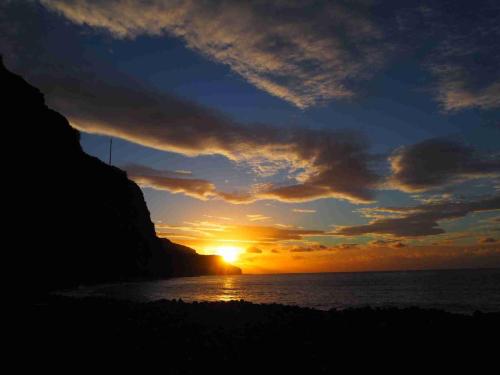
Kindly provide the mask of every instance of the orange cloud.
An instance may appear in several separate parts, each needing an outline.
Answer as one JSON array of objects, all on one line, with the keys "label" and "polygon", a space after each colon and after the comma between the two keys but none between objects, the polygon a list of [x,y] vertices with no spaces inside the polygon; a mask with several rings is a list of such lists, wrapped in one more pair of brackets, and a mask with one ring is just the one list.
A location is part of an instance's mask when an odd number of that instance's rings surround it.
[{"label": "orange cloud", "polygon": [[344,272],[377,270],[382,271],[408,269],[440,269],[478,267],[500,267],[500,249],[497,245],[463,246],[436,245],[424,246],[400,246],[396,243],[385,246],[377,245],[348,244],[339,245],[321,248],[317,245],[294,247],[281,246],[278,251],[273,246],[269,252],[264,252],[247,263],[243,258],[240,264],[246,272],[254,273],[285,272]]},{"label": "orange cloud", "polygon": [[284,241],[303,240],[304,237],[325,235],[325,232],[321,230],[310,230],[294,228],[285,228],[274,226],[236,225],[215,223],[203,221],[197,222],[187,222],[182,225],[175,225],[159,223],[156,226],[157,232],[168,230],[171,234],[174,231],[185,234],[187,233],[204,240],[236,241],[254,243],[263,243],[268,242],[270,243]]},{"label": "orange cloud", "polygon": [[483,237],[485,238],[481,238],[479,241],[480,244],[493,244],[498,242],[498,240],[492,237]]},{"label": "orange cloud", "polygon": [[261,214],[247,214],[246,217],[251,221],[263,221],[271,219],[271,217],[265,216]]}]

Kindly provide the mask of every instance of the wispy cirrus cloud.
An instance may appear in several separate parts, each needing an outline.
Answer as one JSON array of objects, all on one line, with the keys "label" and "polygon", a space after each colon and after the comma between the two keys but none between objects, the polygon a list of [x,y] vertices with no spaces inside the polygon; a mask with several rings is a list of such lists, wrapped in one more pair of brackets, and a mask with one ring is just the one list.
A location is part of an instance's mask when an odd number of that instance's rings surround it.
[{"label": "wispy cirrus cloud", "polygon": [[[93,0],[41,0],[42,4],[75,23],[107,31],[118,38],[134,38],[141,35],[170,35],[183,39],[188,47],[215,61],[228,65],[232,70],[260,89],[303,108],[334,99],[350,98],[355,95],[355,83],[368,77],[389,58],[391,51],[405,49],[401,44],[408,41],[416,47],[434,45],[423,61],[435,79],[434,88],[436,98],[447,112],[470,108],[491,109],[500,107],[500,56],[498,52],[500,35],[500,7],[496,1],[484,0],[477,4],[474,13],[458,7],[452,2],[410,2],[401,7],[386,7],[381,3],[358,0],[347,3],[340,1],[258,1],[238,2],[226,0],[197,1],[191,0],[168,2],[157,0],[145,2],[136,2],[124,0],[97,1]],[[383,22],[373,15],[378,12],[384,14]],[[396,29],[404,41],[394,35]]]},{"label": "wispy cirrus cloud", "polygon": [[438,101],[442,104],[445,110],[452,111],[456,111],[470,108],[491,109],[500,108],[500,79],[478,87],[474,87],[467,77],[472,72],[467,72],[461,67],[450,63],[448,64],[434,65],[431,70],[438,77],[438,83],[436,89]]},{"label": "wispy cirrus cloud", "polygon": [[384,55],[382,32],[370,19],[370,3],[358,0],[346,4],[342,1],[277,1],[273,2],[251,1],[245,2],[224,0],[198,1],[192,0],[167,2],[160,0],[144,2],[121,0],[102,1],[82,0],[40,0],[46,7],[61,14],[74,23],[104,30],[119,38],[134,38],[140,35],[172,35],[183,39],[189,48],[199,52],[213,60],[227,65],[253,85],[271,94],[302,108],[333,99],[350,97],[354,94],[351,85],[352,81],[365,77],[376,67],[380,66]]},{"label": "wispy cirrus cloud", "polygon": [[431,37],[436,39],[438,44],[427,59],[427,66],[436,79],[435,90],[437,99],[445,111],[457,111],[471,108],[488,109],[500,108],[500,38],[500,6],[497,1],[485,0],[474,5],[474,11],[468,11],[456,2],[437,4],[433,1],[427,9],[429,20],[428,26],[431,31]]},{"label": "wispy cirrus cloud", "polygon": [[300,213],[310,213],[308,214],[316,213],[316,210],[312,209],[300,209],[296,208],[291,210],[293,211],[291,212]]},{"label": "wispy cirrus cloud", "polygon": [[[193,0],[176,1],[82,0],[38,0],[47,9],[53,11],[76,24],[107,32],[117,38],[135,38],[142,35],[159,36],[167,35],[183,39],[187,47],[199,52],[210,59],[227,65],[235,72],[260,89],[303,108],[334,99],[355,96],[357,83],[365,82],[378,67],[395,60],[394,51],[402,52],[412,49],[418,52],[418,62],[425,65],[434,77],[433,87],[436,98],[447,112],[470,108],[493,109],[500,107],[500,57],[499,50],[500,30],[500,6],[495,0],[481,0],[470,8],[452,1],[410,1],[400,5],[360,0],[350,2],[313,0],[301,1],[252,1],[244,2],[224,0],[197,1]],[[13,34],[26,33],[26,27],[9,28]]]},{"label": "wispy cirrus cloud", "polygon": [[253,221],[251,222],[259,221],[263,221],[271,219],[271,217],[260,214],[247,214],[246,216],[248,220]]}]

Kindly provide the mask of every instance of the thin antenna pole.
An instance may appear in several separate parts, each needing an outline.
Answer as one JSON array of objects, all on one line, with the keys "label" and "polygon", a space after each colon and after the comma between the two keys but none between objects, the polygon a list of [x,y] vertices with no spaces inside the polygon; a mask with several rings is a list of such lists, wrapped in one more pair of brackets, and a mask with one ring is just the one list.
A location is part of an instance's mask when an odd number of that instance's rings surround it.
[{"label": "thin antenna pole", "polygon": [[112,161],[112,146],[113,140],[114,139],[110,138],[110,142],[109,155],[109,165],[111,165]]}]

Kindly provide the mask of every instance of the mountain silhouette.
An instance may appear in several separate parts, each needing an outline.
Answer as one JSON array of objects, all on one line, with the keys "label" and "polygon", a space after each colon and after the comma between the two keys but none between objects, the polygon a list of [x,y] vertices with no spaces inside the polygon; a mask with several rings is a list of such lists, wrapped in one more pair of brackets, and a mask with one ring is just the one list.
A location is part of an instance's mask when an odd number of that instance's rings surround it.
[{"label": "mountain silhouette", "polygon": [[65,117],[46,106],[43,94],[20,77],[8,71],[0,60],[0,74],[4,96],[2,102],[5,130],[12,147],[9,160],[5,160],[11,181],[9,195],[15,198],[15,215],[7,219],[16,230],[15,241],[9,246],[20,247],[14,268],[29,280],[33,292],[73,287],[77,285],[139,279],[215,274],[240,274],[241,270],[224,262],[220,256],[201,256],[192,249],[157,237],[141,190],[121,169],[108,165],[84,152],[80,144],[80,133],[69,124]]}]

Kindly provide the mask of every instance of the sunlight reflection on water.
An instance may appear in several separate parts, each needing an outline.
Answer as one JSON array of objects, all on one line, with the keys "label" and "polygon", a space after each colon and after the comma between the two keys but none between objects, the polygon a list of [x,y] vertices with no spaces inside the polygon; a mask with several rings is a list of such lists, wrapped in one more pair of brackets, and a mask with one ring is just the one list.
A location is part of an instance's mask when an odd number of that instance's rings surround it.
[{"label": "sunlight reflection on water", "polygon": [[141,301],[150,301],[162,299],[181,299],[187,302],[196,301],[227,301],[243,299],[254,303],[278,303],[308,307],[326,310],[332,308],[342,309],[369,305],[375,307],[386,306],[436,308],[450,311],[471,313],[476,310],[489,311],[500,311],[500,269],[493,270],[424,271],[412,272],[333,273],[319,274],[259,275],[213,276],[190,277],[147,282],[112,284],[80,288],[64,293],[79,296],[103,296]]},{"label": "sunlight reflection on water", "polygon": [[[234,276],[226,276],[223,278],[221,292],[216,298],[216,300],[223,301],[228,301],[240,299],[239,297],[240,297],[238,293],[234,288]],[[201,299],[205,299],[206,297],[205,298],[201,297]]]}]

